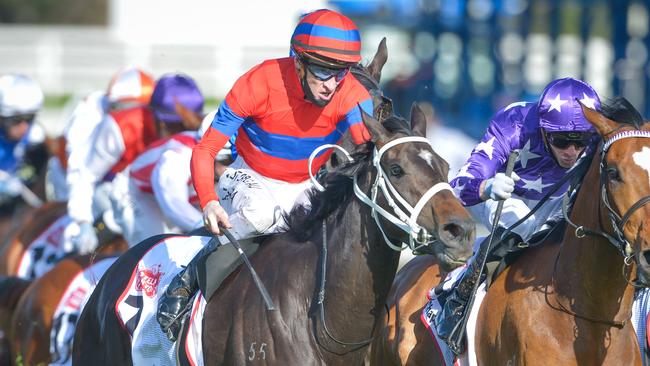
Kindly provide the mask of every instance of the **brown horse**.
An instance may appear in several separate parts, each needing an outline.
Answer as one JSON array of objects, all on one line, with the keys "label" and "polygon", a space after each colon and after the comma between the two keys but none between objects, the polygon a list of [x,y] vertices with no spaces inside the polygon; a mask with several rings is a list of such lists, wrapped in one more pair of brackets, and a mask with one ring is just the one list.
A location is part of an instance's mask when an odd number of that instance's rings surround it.
[{"label": "brown horse", "polygon": [[[53,315],[67,288],[76,275],[93,263],[107,257],[107,255],[86,255],[84,256],[72,256],[61,261],[51,270],[41,277],[31,282],[30,286],[25,290],[17,304],[11,322],[8,339],[15,359],[19,359],[26,365],[48,364],[51,360],[50,353],[50,336],[53,324]],[[125,244],[122,238],[118,239]]]},{"label": "brown horse", "polygon": [[[2,333],[0,337],[0,354],[9,354],[6,335],[12,328],[10,324],[16,310],[23,311],[29,310],[24,307],[17,307],[18,302],[22,297],[24,292],[33,281],[31,280],[15,278],[19,263],[28,246],[56,221],[66,213],[66,202],[49,202],[27,214],[29,219],[25,221],[12,236],[5,241],[4,247],[0,249],[0,296],[3,300],[0,304],[0,329]],[[47,275],[44,281],[52,286],[39,286],[37,291],[30,287],[31,297],[38,297],[41,290],[50,293],[60,291],[64,291],[67,285],[66,274],[71,275],[75,269],[68,264],[55,272]],[[101,243],[97,254],[106,255],[120,253],[126,250],[127,245],[121,236],[113,237]],[[34,302],[30,303],[46,307],[38,311],[55,311],[51,306],[60,298],[41,296],[42,303]],[[43,321],[39,320],[24,326],[26,331],[35,327],[49,332],[49,323]],[[43,348],[49,353],[49,343],[42,344],[38,343],[38,347]]]},{"label": "brown horse", "polygon": [[370,348],[369,365],[425,365],[440,364],[439,353],[432,341],[431,335],[420,320],[422,309],[428,300],[426,296],[427,292],[442,281],[448,272],[439,267],[439,262],[434,256],[422,255],[416,257],[405,264],[398,272],[386,302],[387,312],[383,314],[378,333]]},{"label": "brown horse", "polygon": [[14,234],[6,238],[5,244],[0,250],[0,275],[11,276],[15,275],[20,261],[27,247],[53,223],[66,213],[66,203],[62,202],[49,202],[31,212],[26,221],[21,224]]},{"label": "brown horse", "polygon": [[[381,229],[394,242],[408,242],[410,236],[386,220],[372,217],[373,209],[355,197],[362,192],[368,195],[375,178],[392,185],[408,204],[422,208],[418,223],[435,238],[430,244],[440,261],[450,265],[466,260],[470,254],[474,236],[474,225],[469,215],[449,190],[436,191],[446,182],[446,164],[433,151],[423,137],[426,121],[419,108],[414,107],[410,123],[393,115],[380,123],[364,113],[363,120],[371,133],[373,142],[359,147],[354,156],[355,162],[339,167],[325,177],[325,191],[311,195],[311,210],[297,209],[288,217],[290,231],[268,237],[250,260],[279,309],[267,312],[247,270],[236,270],[208,301],[204,315],[203,351],[205,364],[245,364],[253,358],[261,363],[283,365],[322,364],[361,364],[367,348],[368,337],[372,334],[397,267],[398,253],[387,247]],[[116,318],[114,307],[140,257],[162,238],[147,239],[120,257],[97,287],[82,314],[75,337],[73,362],[80,364],[131,364],[129,337]],[[389,214],[398,208],[390,205],[384,194],[380,193],[376,203]],[[372,159],[375,146],[382,156]],[[415,204],[424,196],[426,200],[419,206]],[[318,293],[322,294],[323,301],[318,301]]]},{"label": "brown horse", "polygon": [[[562,239],[551,238],[538,246],[528,249],[509,267],[495,279],[479,309],[475,342],[479,364],[496,365],[512,364],[539,365],[557,364],[566,365],[641,365],[639,348],[630,319],[635,286],[650,286],[650,237],[647,231],[650,226],[649,188],[650,168],[644,159],[650,151],[650,124],[644,123],[639,113],[623,98],[616,98],[602,106],[602,114],[583,106],[585,115],[605,141],[594,156],[575,200],[569,219],[575,225],[567,225]],[[413,273],[397,278],[390,305],[402,311],[389,319],[373,349],[372,365],[420,365],[443,364],[427,329],[418,324],[411,326],[410,321],[420,322],[414,316],[420,312],[426,288],[440,282],[436,279],[421,287],[415,285],[406,291],[399,290],[413,283],[411,276],[439,272],[433,260],[428,266],[407,265],[404,269]],[[413,329],[414,335],[387,337],[392,327],[404,330]],[[629,278],[636,273],[635,283]]]}]

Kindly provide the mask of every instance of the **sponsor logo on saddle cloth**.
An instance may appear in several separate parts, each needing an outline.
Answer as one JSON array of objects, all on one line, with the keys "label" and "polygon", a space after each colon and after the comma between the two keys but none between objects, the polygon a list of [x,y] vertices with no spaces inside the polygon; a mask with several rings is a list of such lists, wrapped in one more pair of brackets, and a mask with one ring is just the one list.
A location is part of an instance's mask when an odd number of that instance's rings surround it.
[{"label": "sponsor logo on saddle cloth", "polygon": [[[441,309],[441,305],[438,301],[434,291],[435,287],[428,292],[427,297],[429,300],[424,307],[420,318],[425,327],[428,329],[432,336],[434,344],[444,360],[446,366],[464,366],[468,365],[475,366],[478,364],[476,359],[474,339],[477,314],[486,292],[485,283],[482,283],[478,288],[477,293],[468,320],[466,330],[466,336],[469,341],[465,352],[457,358],[444,341],[438,338],[434,321],[437,314]],[[445,290],[451,289],[461,277],[467,267],[463,266],[457,268],[448,274],[444,281],[443,286]]]},{"label": "sponsor logo on saddle cloth", "polygon": [[161,277],[164,273],[160,271],[160,264],[149,269],[145,268],[138,271],[136,278],[136,290],[140,291],[144,290],[144,292],[147,296],[151,298],[155,296],[157,292],[158,285]]},{"label": "sponsor logo on saddle cloth", "polygon": [[175,366],[176,352],[174,346],[161,331],[156,316],[158,301],[175,275],[191,260],[202,247],[208,243],[210,237],[191,236],[173,236],[165,239],[153,245],[143,256],[133,269],[128,284],[119,297],[115,308],[117,316],[123,327],[131,336],[132,358],[134,365]]},{"label": "sponsor logo on saddle cloth", "polygon": [[71,365],[72,345],[76,325],[82,310],[100,279],[118,257],[112,257],[103,259],[80,271],[70,282],[59,302],[53,316],[52,327],[50,335],[50,352],[52,361],[49,365]]},{"label": "sponsor logo on saddle cloth", "polygon": [[15,275],[24,279],[35,279],[40,277],[51,269],[60,260],[67,254],[64,250],[62,245],[64,229],[73,221],[67,214],[58,219],[45,229],[36,239],[31,242],[23,253]]}]

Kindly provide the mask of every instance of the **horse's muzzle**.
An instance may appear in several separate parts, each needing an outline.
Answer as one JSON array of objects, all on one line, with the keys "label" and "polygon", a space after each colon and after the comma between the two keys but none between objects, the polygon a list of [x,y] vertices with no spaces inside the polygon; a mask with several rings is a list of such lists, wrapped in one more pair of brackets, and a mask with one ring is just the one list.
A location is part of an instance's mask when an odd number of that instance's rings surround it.
[{"label": "horse's muzzle", "polygon": [[475,236],[475,223],[471,220],[452,220],[441,224],[438,226],[438,238],[440,239],[432,244],[432,251],[439,261],[441,266],[447,270],[455,268],[465,263],[472,255]]}]

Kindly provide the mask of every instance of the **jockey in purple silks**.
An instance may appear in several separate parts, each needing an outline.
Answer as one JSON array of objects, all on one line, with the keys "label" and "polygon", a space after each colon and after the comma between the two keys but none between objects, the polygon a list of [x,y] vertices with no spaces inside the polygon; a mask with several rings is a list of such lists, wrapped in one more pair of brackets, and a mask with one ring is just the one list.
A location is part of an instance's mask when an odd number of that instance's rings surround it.
[{"label": "jockey in purple silks", "polygon": [[[493,257],[507,245],[525,242],[546,223],[547,219],[560,212],[562,196],[568,188],[568,182],[554,193],[536,212],[502,238],[504,231],[529,213],[532,209],[565,175],[587,148],[595,146],[598,140],[595,130],[583,115],[580,103],[595,110],[600,108],[599,98],[594,89],[582,81],[571,78],[563,78],[551,82],[544,90],[538,102],[516,102],[498,111],[491,120],[486,133],[456,177],[450,182],[456,194],[478,222],[489,228],[493,226],[494,217],[499,201],[503,201],[503,209],[489,254]],[[453,289],[437,296],[445,301],[435,320],[438,336],[446,341],[462,319],[465,312],[470,310],[465,308],[477,281],[481,281],[479,260],[475,254],[462,277]],[[505,173],[509,154],[516,149],[520,153],[510,178]],[[476,253],[489,242],[488,238],[477,240]]]}]

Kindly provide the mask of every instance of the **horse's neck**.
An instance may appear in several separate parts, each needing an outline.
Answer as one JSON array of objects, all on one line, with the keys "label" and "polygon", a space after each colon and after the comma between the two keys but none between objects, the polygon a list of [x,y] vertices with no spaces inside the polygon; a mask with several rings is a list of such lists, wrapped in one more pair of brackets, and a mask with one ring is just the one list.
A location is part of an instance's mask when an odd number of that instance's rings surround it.
[{"label": "horse's neck", "polygon": [[[385,245],[383,237],[371,215],[371,210],[355,198],[345,209],[345,213],[340,217],[332,217],[328,220],[327,231],[327,245],[328,249],[325,302],[325,309],[328,319],[328,326],[338,330],[339,334],[347,334],[345,341],[357,341],[368,338],[376,321],[382,310],[397,269],[399,254]],[[351,329],[350,324],[354,324],[355,329]]]},{"label": "horse's neck", "polygon": [[[569,302],[575,314],[598,319],[618,320],[627,319],[631,310],[634,289],[627,282],[622,274],[623,258],[616,248],[605,239],[599,236],[589,235],[578,239],[575,234],[575,229],[568,225],[564,237],[563,244],[559,247],[553,275],[553,282],[559,298]],[[595,158],[578,195],[571,214],[571,220],[579,226],[583,226],[587,229],[604,231],[605,221],[600,220],[599,215],[603,209],[600,205],[600,200],[593,197],[600,197],[598,179],[597,158]]]}]

